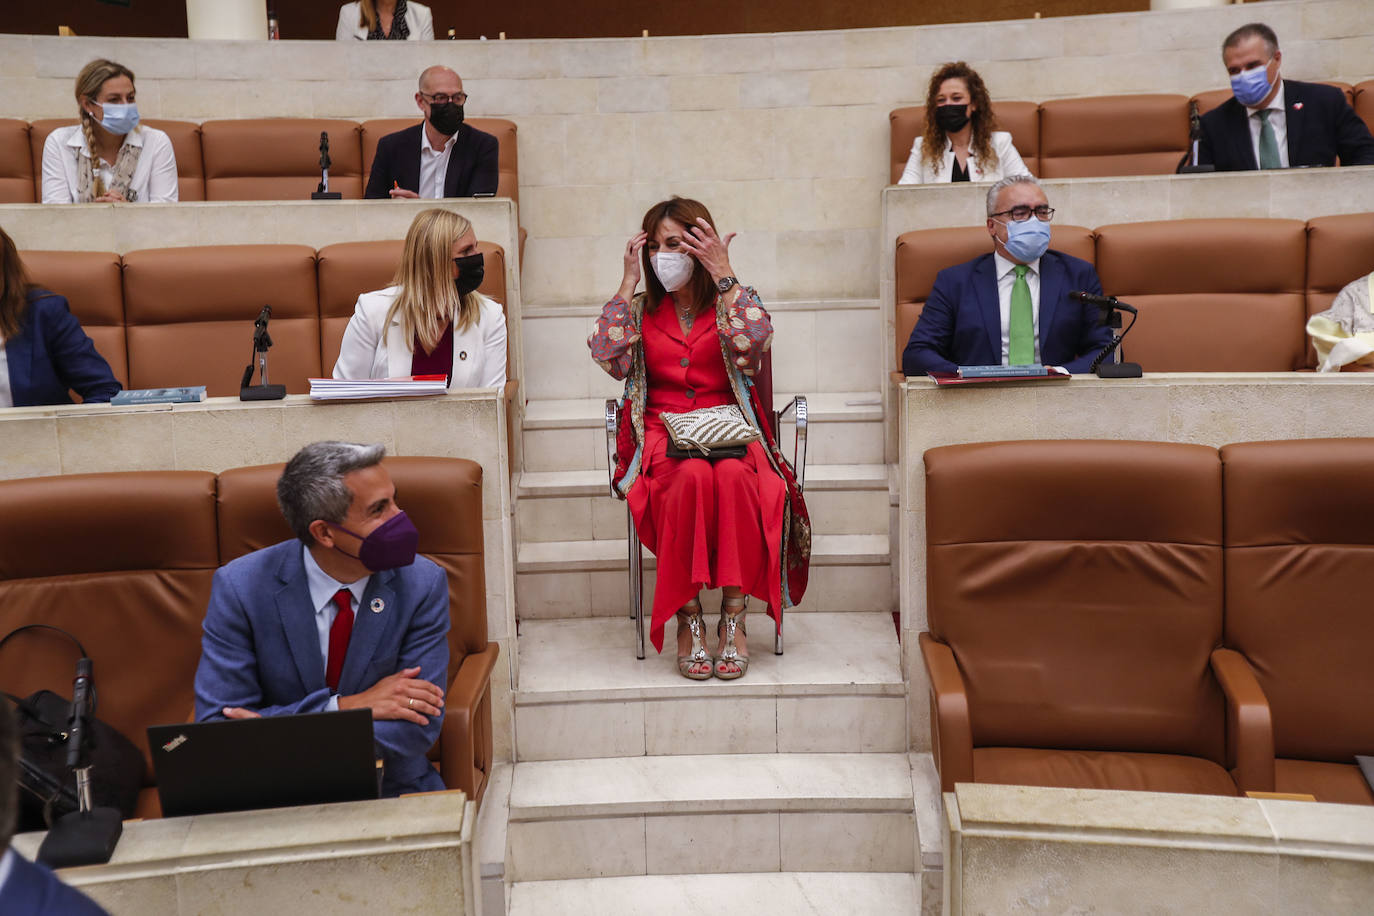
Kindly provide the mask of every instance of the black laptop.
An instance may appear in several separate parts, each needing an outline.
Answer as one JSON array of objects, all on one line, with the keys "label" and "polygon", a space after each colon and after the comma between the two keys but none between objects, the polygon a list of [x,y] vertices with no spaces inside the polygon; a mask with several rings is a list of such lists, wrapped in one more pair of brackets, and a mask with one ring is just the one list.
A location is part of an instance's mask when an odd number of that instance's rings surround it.
[{"label": "black laptop", "polygon": [[378,798],[380,776],[374,748],[371,710],[356,710],[148,727],[147,731],[163,813],[167,817]]}]

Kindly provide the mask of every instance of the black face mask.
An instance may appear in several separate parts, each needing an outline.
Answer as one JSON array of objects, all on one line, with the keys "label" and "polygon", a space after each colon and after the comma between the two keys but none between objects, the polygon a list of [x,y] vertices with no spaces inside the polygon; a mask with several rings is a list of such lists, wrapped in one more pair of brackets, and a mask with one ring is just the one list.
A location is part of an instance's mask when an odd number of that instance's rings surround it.
[{"label": "black face mask", "polygon": [[453,102],[438,104],[431,103],[430,108],[429,122],[437,131],[446,136],[450,136],[457,132],[464,120],[464,106]]},{"label": "black face mask", "polygon": [[482,252],[471,255],[452,259],[459,270],[459,276],[454,280],[458,294],[462,296],[474,291],[481,285],[484,277],[484,262]]},{"label": "black face mask", "polygon": [[969,122],[968,104],[955,104],[939,106],[935,110],[935,121],[940,128],[947,133],[957,132]]}]

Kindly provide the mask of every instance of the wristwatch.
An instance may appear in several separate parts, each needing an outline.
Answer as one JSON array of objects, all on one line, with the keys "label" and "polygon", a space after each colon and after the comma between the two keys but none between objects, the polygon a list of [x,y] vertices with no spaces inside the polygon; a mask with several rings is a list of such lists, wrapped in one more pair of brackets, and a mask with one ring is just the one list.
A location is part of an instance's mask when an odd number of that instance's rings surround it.
[{"label": "wristwatch", "polygon": [[716,281],[716,284],[719,294],[725,294],[733,287],[739,283],[736,277],[732,276],[727,276]]}]

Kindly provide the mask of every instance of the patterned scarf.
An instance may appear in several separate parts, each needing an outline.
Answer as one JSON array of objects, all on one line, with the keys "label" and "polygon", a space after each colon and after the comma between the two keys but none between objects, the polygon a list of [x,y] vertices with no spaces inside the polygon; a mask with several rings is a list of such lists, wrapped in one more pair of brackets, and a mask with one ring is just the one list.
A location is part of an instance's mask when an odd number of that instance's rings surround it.
[{"label": "patterned scarf", "polygon": [[383,34],[380,15],[378,15],[377,26],[367,34],[367,40],[407,40],[410,35],[406,18],[407,4],[406,0],[397,0],[392,21],[392,32],[388,35]]},{"label": "patterned scarf", "polygon": [[112,190],[117,191],[129,202],[134,202],[138,194],[130,189],[131,180],[142,151],[142,145],[131,144],[126,141],[121,144],[114,164],[112,184],[107,188],[97,174],[96,161],[97,153],[92,149],[86,163],[82,162],[80,149],[73,149],[77,159],[77,202],[90,202]]}]

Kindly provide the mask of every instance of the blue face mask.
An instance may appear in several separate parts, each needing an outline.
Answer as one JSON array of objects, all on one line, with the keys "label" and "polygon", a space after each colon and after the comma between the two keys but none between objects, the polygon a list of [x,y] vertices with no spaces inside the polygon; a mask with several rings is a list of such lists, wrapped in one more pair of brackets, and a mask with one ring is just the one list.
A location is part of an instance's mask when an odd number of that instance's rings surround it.
[{"label": "blue face mask", "polygon": [[102,128],[112,134],[119,135],[127,134],[139,124],[139,115],[136,103],[104,103],[102,107],[104,112],[104,119],[99,122]]},{"label": "blue face mask", "polygon": [[1231,77],[1231,85],[1235,99],[1244,106],[1249,107],[1256,105],[1268,95],[1272,87],[1267,75],[1267,63],[1266,65],[1245,70]]},{"label": "blue face mask", "polygon": [[1004,246],[1007,252],[1020,262],[1029,263],[1042,256],[1048,248],[1051,235],[1050,224],[1033,216],[1025,221],[1006,221],[1008,236]]}]

